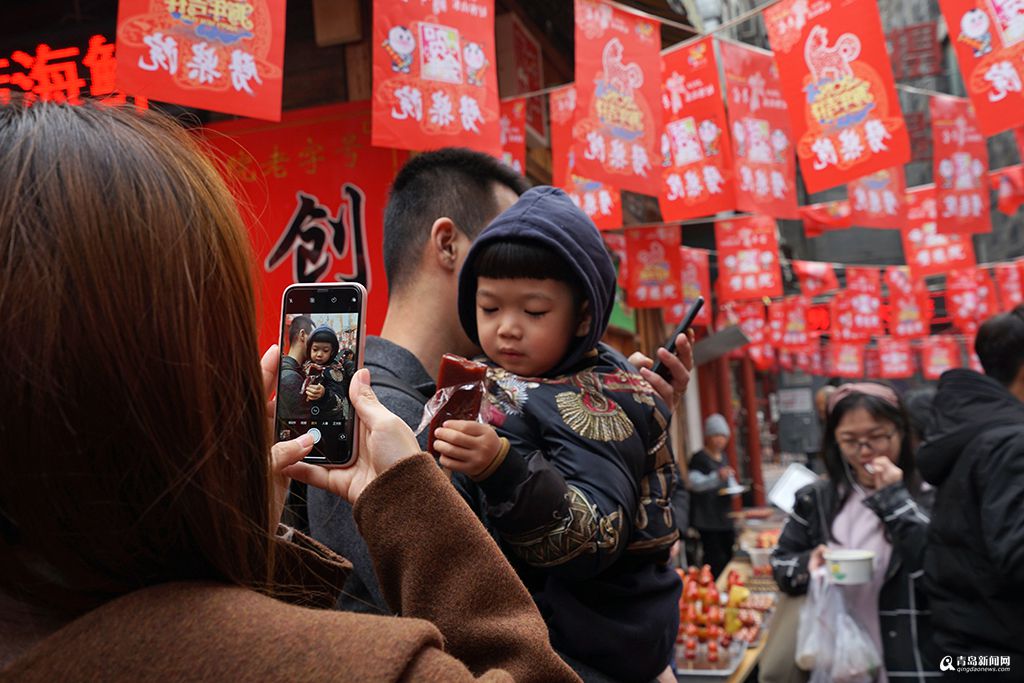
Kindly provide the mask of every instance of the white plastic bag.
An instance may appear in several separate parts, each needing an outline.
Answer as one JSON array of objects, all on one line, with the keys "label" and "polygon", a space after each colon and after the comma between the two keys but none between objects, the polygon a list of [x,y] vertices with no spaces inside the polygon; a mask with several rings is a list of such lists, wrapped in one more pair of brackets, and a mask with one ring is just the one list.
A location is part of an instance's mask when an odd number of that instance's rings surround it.
[{"label": "white plastic bag", "polygon": [[867,633],[845,610],[839,617],[836,630],[836,645],[833,652],[830,680],[836,683],[869,683],[874,680],[877,671],[881,664],[879,654]]}]

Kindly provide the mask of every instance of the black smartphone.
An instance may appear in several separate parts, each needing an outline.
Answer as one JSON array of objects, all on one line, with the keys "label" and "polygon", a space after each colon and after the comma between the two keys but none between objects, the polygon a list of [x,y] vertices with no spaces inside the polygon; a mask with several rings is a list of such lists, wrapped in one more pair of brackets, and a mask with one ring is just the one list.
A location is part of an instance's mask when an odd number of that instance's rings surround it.
[{"label": "black smartphone", "polygon": [[325,466],[344,467],[353,464],[357,450],[356,416],[348,395],[351,378],[362,364],[365,333],[365,288],[357,283],[290,285],[283,294],[280,339],[281,359],[277,390],[275,437],[277,441],[289,440],[308,433],[314,438],[313,449],[304,461]]},{"label": "black smartphone", "polygon": [[[681,322],[662,346],[662,347],[675,354],[675,341],[678,335],[690,328],[696,316],[706,302],[702,296],[698,296]],[[655,361],[652,371],[671,383],[671,373],[661,361],[655,352]]]}]

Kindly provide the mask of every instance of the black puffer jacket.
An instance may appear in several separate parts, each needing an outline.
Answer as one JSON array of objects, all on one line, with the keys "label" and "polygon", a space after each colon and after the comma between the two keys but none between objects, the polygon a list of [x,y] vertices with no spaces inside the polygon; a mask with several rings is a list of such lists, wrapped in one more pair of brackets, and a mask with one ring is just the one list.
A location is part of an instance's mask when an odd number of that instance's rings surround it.
[{"label": "black puffer jacket", "polygon": [[926,480],[939,488],[925,559],[925,585],[931,597],[937,644],[944,653],[972,655],[993,654],[1010,655],[1024,666],[1024,511],[1024,405],[995,380],[970,370],[953,370],[944,374],[939,383],[926,442],[918,454],[919,467]]},{"label": "black puffer jacket", "polygon": [[[883,660],[890,681],[924,680],[938,674],[939,657],[933,643],[927,598],[921,581],[923,558],[928,526],[928,496],[912,497],[906,486],[901,483],[882,488],[863,502],[882,519],[893,549],[884,584],[879,596],[880,631],[883,641]],[[784,592],[796,596],[807,592],[809,581],[808,564],[811,552],[819,544],[829,544],[831,525],[838,511],[836,503],[837,493],[828,481],[820,480],[797,491],[794,509],[786,523],[771,561],[774,578]]]}]

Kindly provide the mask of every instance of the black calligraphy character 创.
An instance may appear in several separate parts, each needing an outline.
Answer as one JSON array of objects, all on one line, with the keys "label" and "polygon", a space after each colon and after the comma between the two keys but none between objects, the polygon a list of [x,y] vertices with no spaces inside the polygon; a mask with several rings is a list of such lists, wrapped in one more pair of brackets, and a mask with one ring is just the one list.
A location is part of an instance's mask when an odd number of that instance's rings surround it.
[{"label": "black calligraphy character \u521b", "polygon": [[[265,261],[265,267],[268,272],[274,270],[290,252],[293,257],[293,276],[296,283],[311,283],[319,281],[330,271],[335,259],[348,261],[351,267],[334,272],[334,279],[341,281],[357,281],[370,289],[370,272],[365,247],[365,194],[356,186],[346,183],[342,187],[342,201],[335,217],[319,201],[317,197],[300,191],[296,193],[298,204],[279,240]],[[354,242],[353,256],[349,259],[349,241]]]}]

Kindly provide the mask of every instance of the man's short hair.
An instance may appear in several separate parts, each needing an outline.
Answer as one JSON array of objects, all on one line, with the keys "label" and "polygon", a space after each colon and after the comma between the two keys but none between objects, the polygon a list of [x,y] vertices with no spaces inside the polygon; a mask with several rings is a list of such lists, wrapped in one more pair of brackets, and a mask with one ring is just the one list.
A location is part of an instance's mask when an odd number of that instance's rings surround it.
[{"label": "man's short hair", "polygon": [[463,148],[445,148],[415,156],[399,171],[392,185],[384,216],[383,259],[389,290],[393,292],[401,289],[411,278],[418,266],[423,248],[429,237],[431,226],[436,219],[447,216],[471,240],[498,214],[493,188],[495,184],[505,186],[520,195],[530,187],[524,178],[492,156]]},{"label": "man's short hair", "polygon": [[992,317],[982,324],[977,334],[975,342],[975,350],[986,374],[1007,387],[1015,380],[1024,364],[1024,304],[1020,304],[1013,311]]},{"label": "man's short hair", "polygon": [[315,326],[313,321],[309,316],[299,315],[294,318],[290,323],[288,337],[289,345],[294,344],[298,338],[299,334],[304,331],[308,333],[312,331]]}]

